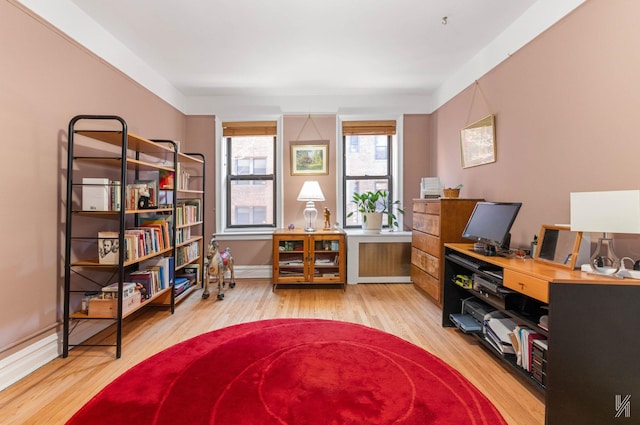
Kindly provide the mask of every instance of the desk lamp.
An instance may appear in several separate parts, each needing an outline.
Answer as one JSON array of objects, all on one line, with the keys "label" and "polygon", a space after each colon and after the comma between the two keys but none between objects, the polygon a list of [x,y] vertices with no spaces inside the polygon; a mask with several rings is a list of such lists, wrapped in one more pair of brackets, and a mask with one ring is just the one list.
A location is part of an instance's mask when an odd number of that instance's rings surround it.
[{"label": "desk lamp", "polygon": [[602,232],[604,236],[598,239],[596,250],[590,258],[590,265],[593,272],[598,274],[613,275],[617,273],[621,265],[621,261],[615,253],[613,240],[608,234],[615,233],[640,233],[640,190],[622,190],[618,191],[582,192],[570,193],[571,225],[571,231],[594,232]]},{"label": "desk lamp", "polygon": [[298,195],[297,200],[300,201],[306,201],[306,207],[303,212],[305,223],[305,231],[310,232],[315,231],[315,222],[317,215],[317,210],[315,207],[315,201],[324,201],[325,199],[319,184],[318,181],[305,181]]}]

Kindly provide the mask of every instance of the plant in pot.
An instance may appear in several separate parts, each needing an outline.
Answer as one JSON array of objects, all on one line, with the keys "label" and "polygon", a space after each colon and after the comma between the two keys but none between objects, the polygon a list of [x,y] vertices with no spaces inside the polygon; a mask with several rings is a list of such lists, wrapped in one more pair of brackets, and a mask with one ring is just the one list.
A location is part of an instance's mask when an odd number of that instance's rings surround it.
[{"label": "plant in pot", "polygon": [[383,216],[386,216],[388,228],[393,231],[394,226],[398,226],[396,210],[398,214],[404,214],[404,211],[399,207],[400,201],[390,201],[389,194],[386,190],[378,190],[353,194],[352,200],[356,206],[356,210],[349,213],[346,218],[352,217],[357,211],[363,215],[363,221],[362,228],[365,233],[380,233],[382,226],[382,222]]}]

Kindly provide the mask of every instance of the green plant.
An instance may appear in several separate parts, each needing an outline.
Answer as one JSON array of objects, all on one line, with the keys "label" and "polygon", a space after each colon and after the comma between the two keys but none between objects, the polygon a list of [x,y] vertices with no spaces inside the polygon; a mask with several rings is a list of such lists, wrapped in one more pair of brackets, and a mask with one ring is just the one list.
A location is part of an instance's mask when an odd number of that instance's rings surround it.
[{"label": "green plant", "polygon": [[[387,223],[389,227],[398,226],[396,211],[400,214],[404,214],[404,210],[400,208],[400,201],[391,201],[388,191],[384,190],[379,190],[375,191],[369,191],[361,193],[354,193],[352,199],[353,202],[356,206],[356,211],[351,212],[347,215],[347,219],[357,212],[363,213],[372,213],[379,212],[387,216]],[[363,215],[363,221],[366,222],[366,215]]]}]

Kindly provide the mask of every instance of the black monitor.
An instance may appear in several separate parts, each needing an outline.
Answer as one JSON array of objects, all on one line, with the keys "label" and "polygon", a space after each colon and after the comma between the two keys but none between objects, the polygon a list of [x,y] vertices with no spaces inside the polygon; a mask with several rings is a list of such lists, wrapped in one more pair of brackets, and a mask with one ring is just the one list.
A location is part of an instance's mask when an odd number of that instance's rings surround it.
[{"label": "black monitor", "polygon": [[496,250],[508,250],[510,241],[510,230],[515,220],[519,210],[522,204],[515,202],[478,202],[474,209],[462,234],[463,238],[486,244],[489,249]]}]

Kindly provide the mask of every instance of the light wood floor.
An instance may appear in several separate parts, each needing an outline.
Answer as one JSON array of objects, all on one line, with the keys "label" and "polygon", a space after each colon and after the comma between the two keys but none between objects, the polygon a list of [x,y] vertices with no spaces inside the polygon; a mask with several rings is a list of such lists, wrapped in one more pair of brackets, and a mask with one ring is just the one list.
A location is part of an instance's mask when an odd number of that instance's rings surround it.
[{"label": "light wood floor", "polygon": [[[273,318],[322,318],[358,323],[394,334],[423,348],[442,359],[463,374],[495,404],[510,425],[535,425],[544,423],[544,401],[540,394],[500,364],[497,359],[476,343],[473,338],[454,329],[441,327],[441,311],[410,284],[370,284],[348,285],[345,293],[340,289],[277,289],[274,293],[268,280],[238,280],[236,288],[227,290],[225,301],[205,300],[200,299],[201,290],[195,291],[177,307],[174,315],[163,309],[145,309],[126,319],[124,326],[124,344],[121,358],[116,360],[113,348],[75,348],[67,359],[58,358],[0,393],[0,424],[63,424],[85,403],[108,383],[134,365],[155,353],[176,343],[205,332],[244,322]],[[219,363],[224,368],[224,358]]]}]

